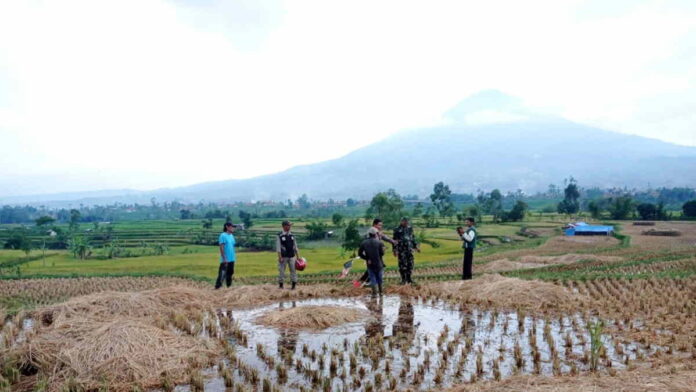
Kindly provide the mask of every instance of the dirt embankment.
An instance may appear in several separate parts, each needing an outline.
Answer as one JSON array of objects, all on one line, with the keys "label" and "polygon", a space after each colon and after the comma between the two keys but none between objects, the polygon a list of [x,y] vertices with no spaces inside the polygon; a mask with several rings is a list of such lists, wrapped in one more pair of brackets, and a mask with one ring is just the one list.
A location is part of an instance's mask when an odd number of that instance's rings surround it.
[{"label": "dirt embankment", "polygon": [[476,272],[499,272],[542,267],[550,265],[565,264],[571,264],[583,261],[600,261],[610,263],[622,261],[623,257],[613,256],[608,256],[589,254],[581,254],[571,253],[557,256],[546,256],[524,255],[515,260],[505,259],[494,260],[484,264],[476,266]]},{"label": "dirt embankment", "polygon": [[642,368],[631,371],[621,371],[612,376],[605,374],[601,375],[587,374],[576,376],[547,377],[531,376],[515,376],[502,381],[462,385],[451,388],[447,392],[503,392],[514,391],[537,392],[615,391],[626,392],[691,392],[696,391],[696,370],[691,363],[658,366],[654,368]]}]

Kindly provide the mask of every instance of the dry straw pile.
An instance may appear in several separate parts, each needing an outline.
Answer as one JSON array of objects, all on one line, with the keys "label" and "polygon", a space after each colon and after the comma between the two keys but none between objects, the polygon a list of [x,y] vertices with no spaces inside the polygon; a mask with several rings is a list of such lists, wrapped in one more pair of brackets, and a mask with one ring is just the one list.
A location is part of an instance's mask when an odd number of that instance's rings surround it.
[{"label": "dry straw pile", "polygon": [[265,314],[256,319],[258,323],[274,327],[319,330],[334,326],[358,321],[362,319],[366,316],[366,312],[359,309],[337,306],[302,306],[293,308],[276,310]]},{"label": "dry straw pile", "polygon": [[390,292],[406,295],[431,297],[435,297],[462,304],[511,309],[522,309],[534,311],[555,309],[560,310],[571,308],[580,302],[588,299],[584,296],[570,291],[564,287],[541,281],[504,277],[497,274],[487,274],[473,280],[427,284],[418,288],[408,286],[394,287],[389,288]]},{"label": "dry straw pile", "polygon": [[16,358],[21,368],[37,370],[45,378],[51,391],[63,390],[67,385],[78,385],[87,390],[100,388],[107,384],[112,391],[131,390],[135,384],[145,388],[160,386],[162,374],[166,372],[174,377],[185,377],[185,371],[193,364],[206,364],[220,355],[221,348],[211,340],[183,335],[163,321],[176,312],[182,312],[193,318],[202,313],[212,311],[212,291],[179,286],[169,288],[130,293],[106,292],[76,298],[62,304],[41,309],[35,312],[38,322],[33,336],[12,350],[9,355]]},{"label": "dry straw pile", "polygon": [[304,286],[300,286],[295,290],[278,290],[276,285],[237,286],[224,291],[215,299],[221,307],[234,308],[254,306],[266,303],[285,300],[294,300],[332,296],[340,297],[364,295],[364,291],[355,288],[351,285],[344,283],[340,285],[334,285],[320,284]]},{"label": "dry straw pile", "polygon": [[[206,326],[215,329],[213,318],[217,310],[259,305],[269,302],[287,299],[300,299],[327,296],[343,296],[358,295],[363,293],[351,287],[338,288],[327,285],[303,287],[293,291],[275,289],[270,286],[242,286],[220,291],[183,284],[150,290],[129,292],[105,291],[74,298],[63,303],[38,309],[31,314],[37,322],[34,330],[27,340],[0,354],[12,361],[15,367],[35,376],[24,377],[20,385],[14,385],[17,390],[33,390],[41,377],[51,391],[66,390],[78,385],[82,390],[95,390],[107,386],[110,391],[131,391],[134,385],[144,388],[160,387],[165,373],[172,382],[187,383],[189,370],[212,365],[222,354],[222,345],[205,335]],[[329,321],[327,315],[323,320],[319,312],[312,323],[354,321],[354,315],[341,312],[332,312],[337,321]]]},{"label": "dry straw pile", "polygon": [[132,386],[153,387],[159,386],[162,372],[183,375],[191,362],[206,363],[218,353],[210,341],[204,341],[162,329],[137,319],[128,318],[111,321],[81,320],[73,322],[61,322],[37,336],[21,349],[21,360],[29,366],[42,370],[43,375],[48,375],[49,384],[53,390],[59,390],[67,383],[74,383],[86,389],[98,388],[108,384],[110,390],[132,390]]}]

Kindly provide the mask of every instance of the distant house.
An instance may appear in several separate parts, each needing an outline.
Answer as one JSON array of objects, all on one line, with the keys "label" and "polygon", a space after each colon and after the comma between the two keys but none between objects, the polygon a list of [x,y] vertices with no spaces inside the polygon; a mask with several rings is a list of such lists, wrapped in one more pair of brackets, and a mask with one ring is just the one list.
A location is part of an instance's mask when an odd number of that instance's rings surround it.
[{"label": "distant house", "polygon": [[614,231],[614,226],[598,225],[590,225],[584,222],[576,222],[567,225],[564,229],[565,236],[586,235],[612,235]]}]

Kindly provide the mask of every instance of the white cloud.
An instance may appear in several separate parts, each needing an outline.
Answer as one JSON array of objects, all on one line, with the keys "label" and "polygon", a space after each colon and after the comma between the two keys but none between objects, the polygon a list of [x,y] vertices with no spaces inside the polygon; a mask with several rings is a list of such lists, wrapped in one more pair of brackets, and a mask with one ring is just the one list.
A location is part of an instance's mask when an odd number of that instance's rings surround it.
[{"label": "white cloud", "polygon": [[405,2],[265,2],[257,9],[253,2],[213,2],[205,9],[176,2],[149,0],[111,2],[63,0],[59,1],[0,3],[0,83],[7,82],[0,91],[0,176],[20,176],[72,173],[74,178],[41,191],[133,186],[143,189],[271,173],[290,166],[334,158],[399,130],[437,122],[445,111],[462,98],[483,89],[497,88],[522,98],[529,106],[548,108],[575,121],[696,146],[692,102],[696,102],[696,59],[686,47],[695,45],[696,10],[673,3],[647,1],[605,11],[603,4],[579,1]]}]

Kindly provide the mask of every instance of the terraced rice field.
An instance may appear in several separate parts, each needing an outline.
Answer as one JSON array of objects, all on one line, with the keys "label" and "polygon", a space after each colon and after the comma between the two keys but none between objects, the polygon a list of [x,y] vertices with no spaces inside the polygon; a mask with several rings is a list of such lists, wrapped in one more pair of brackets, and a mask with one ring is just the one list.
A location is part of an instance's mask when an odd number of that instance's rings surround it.
[{"label": "terraced rice field", "polygon": [[[474,280],[461,282],[459,257],[418,265],[415,275],[418,286],[395,286],[395,271],[389,270],[387,294],[382,298],[369,298],[369,291],[349,284],[359,271],[340,281],[333,272],[303,275],[298,290],[281,290],[272,284],[273,276],[246,277],[248,284],[214,292],[206,280],[154,277],[0,280],[0,349],[3,359],[0,388],[21,391],[103,390],[310,391],[446,390],[465,391],[531,390],[536,391],[613,390],[636,391],[696,391],[696,224],[669,222],[656,225],[681,231],[680,237],[655,237],[642,235],[643,228],[624,223],[619,238],[593,237],[569,238],[552,236],[521,246],[514,242],[493,251],[484,249],[476,255]],[[439,241],[455,241],[444,231],[432,233]],[[321,315],[289,309],[323,307]],[[266,315],[277,314],[281,324],[268,324]],[[21,311],[5,315],[10,306]]]}]

